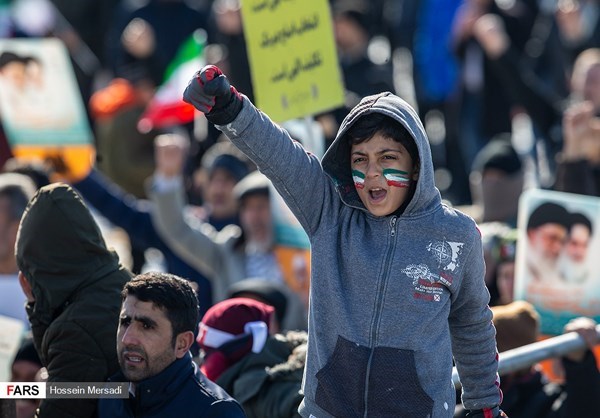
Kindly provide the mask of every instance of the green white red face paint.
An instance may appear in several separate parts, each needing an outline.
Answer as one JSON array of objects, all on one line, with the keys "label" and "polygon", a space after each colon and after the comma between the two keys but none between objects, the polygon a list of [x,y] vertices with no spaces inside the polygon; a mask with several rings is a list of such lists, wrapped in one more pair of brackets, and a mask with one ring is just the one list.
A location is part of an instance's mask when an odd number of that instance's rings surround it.
[{"label": "green white red face paint", "polygon": [[352,170],[352,175],[355,186],[358,189],[363,189],[364,187],[365,178],[365,174],[358,170]]},{"label": "green white red face paint", "polygon": [[392,169],[384,169],[383,174],[386,179],[389,186],[404,188],[408,188],[410,184],[410,178],[408,172],[400,170]]}]

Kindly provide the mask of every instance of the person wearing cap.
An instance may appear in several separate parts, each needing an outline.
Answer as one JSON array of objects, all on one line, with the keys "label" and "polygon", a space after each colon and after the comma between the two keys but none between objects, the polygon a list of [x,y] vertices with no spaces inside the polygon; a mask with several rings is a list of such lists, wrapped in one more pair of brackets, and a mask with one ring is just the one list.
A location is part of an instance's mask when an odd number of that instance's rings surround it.
[{"label": "person wearing cap", "polygon": [[544,202],[535,208],[529,216],[526,227],[527,239],[527,264],[528,270],[534,282],[547,283],[557,282],[561,280],[558,268],[558,262],[560,255],[564,248],[570,226],[570,214],[562,205],[551,202]]},{"label": "person wearing cap", "polygon": [[[217,231],[206,223],[191,223],[182,215],[186,201],[182,177],[183,165],[186,149],[181,143],[173,141],[169,143],[156,143],[156,169],[152,179],[148,193],[154,203],[155,209],[152,213],[153,222],[157,230],[166,243],[184,260],[206,274],[211,280],[214,302],[226,299],[229,287],[235,283],[247,278],[260,277],[282,284],[287,283],[285,275],[287,265],[277,257],[270,200],[271,184],[267,177],[257,171],[253,171],[235,185],[233,192],[239,206],[240,226],[232,225]],[[299,296],[288,285],[284,286],[288,302],[287,313],[282,327],[287,330],[307,328],[306,308]]]},{"label": "person wearing cap", "polygon": [[204,219],[218,230],[222,229],[226,226],[232,224],[239,225],[239,212],[238,201],[233,192],[235,185],[241,181],[250,171],[250,164],[245,156],[228,142],[222,141],[214,144],[203,155],[200,165],[200,170],[206,172],[206,179],[200,187],[203,200]]},{"label": "person wearing cap", "polygon": [[306,352],[307,333],[302,331],[289,331],[279,335],[275,330],[275,308],[258,300],[242,297],[235,297],[218,303],[209,309],[200,323],[197,341],[202,351],[203,356],[201,368],[205,375],[224,389],[240,402],[249,418],[277,417],[278,418],[299,417],[297,410],[302,399],[301,384]]},{"label": "person wearing cap", "polygon": [[237,401],[203,374],[193,360],[189,350],[194,341],[194,332],[198,324],[198,298],[187,280],[168,273],[149,272],[135,277],[123,287],[121,294],[122,301],[116,338],[116,344],[120,371],[109,378],[110,382],[129,382],[129,398],[102,398],[98,403],[98,418],[157,417],[165,418],[190,417],[216,418],[220,417],[243,418],[245,414]]}]

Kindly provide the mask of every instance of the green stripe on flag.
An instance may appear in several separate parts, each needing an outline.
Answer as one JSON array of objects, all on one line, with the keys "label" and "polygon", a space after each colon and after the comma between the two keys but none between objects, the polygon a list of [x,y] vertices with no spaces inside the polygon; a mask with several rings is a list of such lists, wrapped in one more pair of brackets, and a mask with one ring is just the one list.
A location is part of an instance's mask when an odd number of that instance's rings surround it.
[{"label": "green stripe on flag", "polygon": [[191,60],[199,58],[202,56],[206,40],[206,33],[202,30],[197,30],[184,41],[179,48],[173,60],[168,65],[163,78],[163,81],[168,80],[178,67]]}]

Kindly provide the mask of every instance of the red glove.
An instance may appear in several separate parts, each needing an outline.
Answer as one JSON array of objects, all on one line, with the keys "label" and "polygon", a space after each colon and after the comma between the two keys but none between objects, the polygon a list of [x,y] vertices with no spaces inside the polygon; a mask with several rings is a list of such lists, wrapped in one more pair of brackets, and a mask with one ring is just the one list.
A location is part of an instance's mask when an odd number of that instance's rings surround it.
[{"label": "red glove", "polygon": [[508,418],[506,414],[498,406],[489,409],[475,410],[469,410],[466,415],[466,417],[473,418]]},{"label": "red glove", "polygon": [[186,88],[183,95],[183,100],[192,105],[206,116],[209,121],[216,125],[225,125],[233,121],[242,109],[243,101],[241,96],[234,87],[230,85],[226,77],[219,68],[213,65],[209,65],[196,72]]}]

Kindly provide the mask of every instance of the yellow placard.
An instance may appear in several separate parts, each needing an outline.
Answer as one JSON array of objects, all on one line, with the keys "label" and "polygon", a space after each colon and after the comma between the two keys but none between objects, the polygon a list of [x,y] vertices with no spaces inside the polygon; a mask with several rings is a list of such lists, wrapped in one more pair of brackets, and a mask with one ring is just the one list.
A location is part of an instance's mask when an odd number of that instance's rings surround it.
[{"label": "yellow placard", "polygon": [[333,33],[329,4],[327,0],[243,0],[241,10],[251,70],[254,93],[257,106],[275,121],[282,122],[336,108],[343,104],[344,92]]}]

